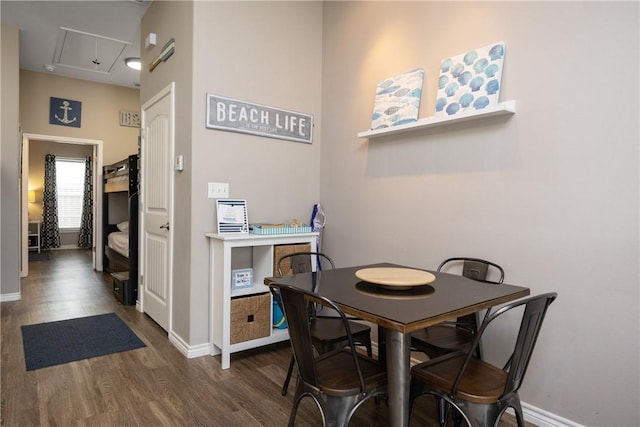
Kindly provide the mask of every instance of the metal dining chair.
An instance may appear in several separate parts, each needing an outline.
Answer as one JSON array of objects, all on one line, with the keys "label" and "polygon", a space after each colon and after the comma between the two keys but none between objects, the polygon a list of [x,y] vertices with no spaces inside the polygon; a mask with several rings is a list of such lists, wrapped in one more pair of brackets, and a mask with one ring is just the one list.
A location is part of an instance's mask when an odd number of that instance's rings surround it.
[{"label": "metal dining chair", "polygon": [[[310,328],[314,346],[319,354],[325,353],[349,345],[344,325],[339,317],[321,315],[314,309],[310,314],[311,321]],[[321,269],[336,268],[333,260],[325,254],[317,252],[299,252],[285,255],[278,260],[277,267],[279,275],[283,276],[283,271],[290,271],[295,274],[312,272],[312,258],[316,258],[316,265]],[[354,344],[358,346],[365,346],[368,356],[372,358],[371,327],[358,322],[348,321]],[[286,395],[294,367],[294,357],[292,356],[285,381],[281,390],[282,396]]]},{"label": "metal dining chair", "polygon": [[[387,378],[385,368],[375,360],[356,351],[355,342],[351,332],[350,322],[338,306],[330,300],[314,293],[291,286],[272,283],[270,287],[273,293],[278,295],[282,302],[289,329],[290,342],[298,371],[298,377],[295,395],[288,426],[293,427],[299,405],[303,397],[311,397],[320,411],[324,426],[347,427],[350,419],[360,405],[370,398],[385,395],[387,391]],[[318,304],[330,308],[336,312],[345,332],[348,347],[331,350],[316,357],[311,329],[309,313]]]},{"label": "metal dining chair", "polygon": [[[412,410],[417,398],[425,394],[433,395],[441,402],[445,402],[456,410],[456,426],[462,418],[471,426],[496,426],[506,410],[510,407],[514,409],[518,426],[524,427],[524,420],[518,392],[521,386],[549,305],[557,298],[557,293],[551,292],[513,302],[505,305],[489,314],[480,326],[471,346],[466,352],[460,351],[447,354],[413,366],[411,370],[410,401],[410,410]],[[508,360],[505,366],[501,368],[480,359],[475,354],[482,337],[491,323],[508,312],[519,307],[523,307],[523,313],[515,344],[505,356]],[[445,426],[447,422],[447,410],[440,412],[440,425]]]},{"label": "metal dining chair", "polygon": [[[455,351],[468,349],[473,341],[478,328],[478,312],[457,318],[455,322],[447,322],[429,327],[412,333],[411,340],[412,349],[426,354],[431,358],[440,356]],[[452,266],[462,264],[462,275],[471,279],[487,283],[500,284],[504,282],[504,270],[498,264],[478,258],[457,257],[447,259],[440,264],[436,271],[440,272],[448,269]],[[497,277],[497,281],[489,281],[487,278],[492,269]],[[476,347],[477,357],[482,358],[482,349],[480,344]]]}]

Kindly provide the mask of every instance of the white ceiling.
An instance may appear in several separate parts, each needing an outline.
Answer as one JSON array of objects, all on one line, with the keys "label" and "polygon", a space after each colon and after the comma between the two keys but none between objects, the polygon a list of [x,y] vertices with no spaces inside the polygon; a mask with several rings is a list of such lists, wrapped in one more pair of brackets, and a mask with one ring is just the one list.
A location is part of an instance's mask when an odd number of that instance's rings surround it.
[{"label": "white ceiling", "polygon": [[[2,25],[17,27],[20,31],[20,68],[28,70],[128,87],[139,87],[140,73],[125,66],[124,59],[128,57],[140,57],[140,22],[151,0],[103,1],[15,1],[1,0],[0,5],[0,17]],[[52,65],[53,71],[48,70]]]}]

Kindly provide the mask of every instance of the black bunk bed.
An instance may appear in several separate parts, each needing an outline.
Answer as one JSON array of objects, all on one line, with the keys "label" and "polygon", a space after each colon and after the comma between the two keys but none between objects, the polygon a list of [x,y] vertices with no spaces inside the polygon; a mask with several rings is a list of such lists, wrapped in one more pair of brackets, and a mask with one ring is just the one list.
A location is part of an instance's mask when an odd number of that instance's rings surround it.
[{"label": "black bunk bed", "polygon": [[103,264],[104,270],[113,276],[114,296],[125,305],[134,305],[137,299],[138,257],[138,216],[139,172],[139,155],[129,156],[121,161],[103,167],[104,190],[103,195],[103,235],[104,249]]}]

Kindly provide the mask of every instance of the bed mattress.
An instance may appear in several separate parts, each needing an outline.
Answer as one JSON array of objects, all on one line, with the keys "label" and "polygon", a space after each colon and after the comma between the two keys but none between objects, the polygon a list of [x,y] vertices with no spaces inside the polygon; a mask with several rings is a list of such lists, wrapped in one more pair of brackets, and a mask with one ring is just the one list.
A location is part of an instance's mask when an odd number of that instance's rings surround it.
[{"label": "bed mattress", "polygon": [[124,256],[128,258],[129,254],[129,237],[128,233],[118,231],[110,233],[107,237],[108,241],[108,247]]}]

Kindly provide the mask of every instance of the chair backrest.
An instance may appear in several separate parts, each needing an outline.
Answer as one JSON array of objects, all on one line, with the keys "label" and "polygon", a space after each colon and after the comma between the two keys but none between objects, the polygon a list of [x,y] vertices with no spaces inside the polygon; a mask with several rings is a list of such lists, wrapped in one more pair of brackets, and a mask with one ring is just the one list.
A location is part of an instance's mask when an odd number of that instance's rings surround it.
[{"label": "chair backrest", "polygon": [[[503,283],[504,279],[504,271],[501,266],[492,262],[478,258],[462,257],[456,257],[447,259],[440,264],[437,270],[439,272],[453,263],[463,262],[463,268],[462,275],[466,277],[474,280],[492,283]],[[490,268],[495,269],[499,275],[498,281],[491,281],[487,280]]]},{"label": "chair backrest", "polygon": [[[481,282],[499,284],[504,282],[504,271],[501,266],[492,262],[478,258],[462,257],[453,257],[445,260],[439,265],[437,271],[439,272],[455,264],[462,262],[462,276]],[[479,320],[476,313],[472,313],[467,315],[457,318],[457,322],[458,326],[469,330],[473,333],[477,332]],[[491,281],[487,280],[490,268],[494,269],[498,275],[498,281]]]},{"label": "chair backrest", "polygon": [[314,351],[309,325],[310,321],[310,304],[318,304],[329,307],[336,311],[342,320],[354,362],[354,368],[357,372],[360,380],[360,388],[364,393],[365,385],[360,367],[349,325],[345,315],[339,307],[329,299],[307,291],[288,285],[279,285],[273,282],[270,286],[272,292],[278,294],[281,300],[288,325],[289,335],[294,357],[299,371],[300,378],[305,382],[318,388],[323,388],[319,382],[316,373]]},{"label": "chair backrest", "polygon": [[456,392],[458,385],[463,377],[466,366],[475,353],[475,350],[479,344],[483,334],[491,322],[513,309],[524,306],[524,311],[514,348],[505,368],[509,373],[503,396],[518,390],[521,386],[546,313],[549,306],[557,297],[557,293],[551,292],[523,299],[504,305],[486,317],[479,329],[473,344],[453,386],[452,395]]},{"label": "chair backrest", "polygon": [[332,269],[336,267],[332,259],[323,253],[315,252],[297,252],[282,256],[277,263],[277,268],[279,276],[283,276],[285,271],[288,271],[285,265],[288,261],[290,264],[290,269],[293,274],[312,272],[313,271],[312,264],[313,258],[315,258],[317,270],[321,270],[330,268]]}]

